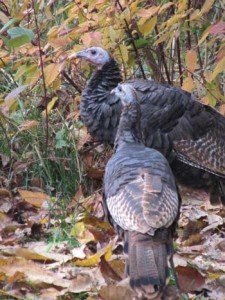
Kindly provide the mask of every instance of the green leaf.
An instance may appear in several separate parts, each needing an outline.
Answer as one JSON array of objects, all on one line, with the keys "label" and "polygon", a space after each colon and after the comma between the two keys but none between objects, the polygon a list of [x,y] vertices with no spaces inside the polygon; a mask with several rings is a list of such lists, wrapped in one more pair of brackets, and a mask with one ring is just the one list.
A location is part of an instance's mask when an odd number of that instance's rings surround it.
[{"label": "green leaf", "polygon": [[62,148],[67,146],[68,144],[65,137],[65,129],[62,128],[62,129],[57,132],[55,136],[55,148],[58,149],[62,149]]},{"label": "green leaf", "polygon": [[141,38],[137,40],[135,40],[135,44],[137,48],[141,48],[149,44],[148,40]]},{"label": "green leaf", "polygon": [[20,27],[14,27],[7,30],[7,32],[11,38],[8,43],[8,46],[11,47],[19,47],[31,41],[35,36],[32,30]]},{"label": "green leaf", "polygon": [[0,31],[0,33],[2,33],[9,27],[16,22],[20,20],[18,19],[14,18],[10,20],[6,23],[5,24]]},{"label": "green leaf", "polygon": [[9,40],[8,42],[8,46],[11,48],[15,47],[19,47],[31,41],[30,40],[25,34],[24,36],[22,36],[15,38]]},{"label": "green leaf", "polygon": [[20,27],[14,27],[10,29],[6,32],[10,35],[10,37],[14,39],[15,38],[23,36],[27,36],[31,42],[32,38],[33,40],[35,36],[32,30]]}]

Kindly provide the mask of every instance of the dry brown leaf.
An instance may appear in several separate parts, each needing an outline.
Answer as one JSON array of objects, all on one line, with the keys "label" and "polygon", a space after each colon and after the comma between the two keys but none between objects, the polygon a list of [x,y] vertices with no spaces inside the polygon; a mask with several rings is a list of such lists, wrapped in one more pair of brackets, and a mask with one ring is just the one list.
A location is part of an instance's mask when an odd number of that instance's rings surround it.
[{"label": "dry brown leaf", "polygon": [[44,289],[40,289],[40,295],[38,296],[38,300],[55,300],[60,299],[60,295],[61,297],[64,296],[67,292],[67,290],[65,289],[61,290],[61,291],[53,287],[49,287],[51,288]]},{"label": "dry brown leaf", "polygon": [[34,127],[37,127],[40,123],[40,122],[33,120],[27,120],[23,122],[19,127],[20,131],[23,131],[28,130]]},{"label": "dry brown leaf", "polygon": [[[109,281],[109,277],[110,278],[116,281],[120,281],[122,280],[122,276],[120,276],[112,266],[110,263],[105,260],[104,256],[103,255],[100,259],[100,264],[99,262],[100,269],[107,283],[111,282]],[[121,263],[122,265],[122,262]],[[124,265],[123,266],[124,268]]]},{"label": "dry brown leaf", "polygon": [[18,257],[22,257],[29,260],[46,261],[52,261],[53,259],[54,258],[50,258],[46,256],[39,254],[32,250],[24,248],[18,247],[17,247],[15,251],[15,253]]},{"label": "dry brown leaf", "polygon": [[89,291],[93,286],[93,279],[90,275],[86,274],[77,274],[71,282],[69,287],[68,290],[69,291],[74,293],[78,293],[86,291]]},{"label": "dry brown leaf", "polygon": [[47,194],[40,192],[27,191],[27,190],[18,189],[18,191],[21,197],[27,202],[31,204],[36,207],[40,208],[45,201],[50,199],[50,198]]},{"label": "dry brown leaf", "polygon": [[70,283],[70,281],[63,279],[59,277],[54,273],[46,270],[42,268],[39,264],[19,257],[12,257],[10,258],[0,259],[0,272],[5,274],[8,278],[12,278],[17,272],[24,274],[25,279],[33,283],[34,284],[43,283],[52,284],[61,287],[65,288],[69,287]]},{"label": "dry brown leaf", "polygon": [[100,290],[99,295],[103,300],[117,300],[121,299],[126,300],[130,300],[134,298],[134,293],[129,289],[125,287],[112,285],[107,285],[109,286],[104,287]]},{"label": "dry brown leaf", "polygon": [[197,290],[199,290],[205,283],[205,278],[195,269],[190,267],[186,267],[178,266],[177,268],[176,266],[176,271],[180,288],[182,292],[191,292]]},{"label": "dry brown leaf", "polygon": [[183,244],[185,246],[190,246],[199,244],[204,238],[200,233],[196,233],[198,234],[194,234],[190,236],[189,237]]}]

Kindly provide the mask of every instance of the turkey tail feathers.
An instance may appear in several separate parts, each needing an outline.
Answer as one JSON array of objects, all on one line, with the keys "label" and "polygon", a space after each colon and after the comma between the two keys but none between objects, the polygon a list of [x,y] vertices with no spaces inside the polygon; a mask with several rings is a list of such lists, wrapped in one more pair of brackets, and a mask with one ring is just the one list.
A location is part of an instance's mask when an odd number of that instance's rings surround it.
[{"label": "turkey tail feathers", "polygon": [[143,234],[135,232],[125,232],[128,237],[124,240],[127,240],[127,244],[125,248],[125,252],[128,251],[126,259],[126,270],[127,274],[130,278],[130,284],[133,289],[140,295],[144,296],[148,299],[153,299],[158,296],[162,293],[166,283],[166,280],[169,274],[168,263],[168,257],[171,253],[170,248],[165,241],[154,240],[154,237],[152,237],[147,234]]}]

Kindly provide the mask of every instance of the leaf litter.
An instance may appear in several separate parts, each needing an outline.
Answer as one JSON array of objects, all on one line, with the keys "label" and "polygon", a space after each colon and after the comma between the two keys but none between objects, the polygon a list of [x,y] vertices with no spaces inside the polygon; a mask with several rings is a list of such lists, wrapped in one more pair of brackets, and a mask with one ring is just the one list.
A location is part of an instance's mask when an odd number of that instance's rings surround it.
[{"label": "leaf litter", "polygon": [[[130,290],[127,279],[124,279],[124,259],[122,249],[122,244],[109,224],[104,221],[104,215],[101,200],[101,182],[105,164],[110,155],[110,150],[100,145],[82,154],[85,162],[84,168],[87,176],[91,182],[91,188],[88,194],[82,183],[68,205],[64,222],[70,225],[70,231],[67,232],[68,240],[50,242],[48,237],[53,235],[54,229],[61,226],[60,222],[51,213],[50,197],[40,188],[27,190],[21,187],[11,190],[9,185],[0,186],[0,273],[1,280],[0,293],[0,299],[46,299],[77,299],[102,300],[134,299],[134,292]],[[181,187],[182,204],[176,239],[174,243],[175,248],[174,263],[183,299],[211,299],[220,300],[225,299],[225,238],[224,234],[225,224],[225,211],[220,207],[212,207],[207,200],[207,194],[202,191],[195,191]],[[68,241],[73,239],[78,242],[75,248]],[[3,175],[0,182],[7,182]],[[76,218],[71,217],[76,210]],[[81,298],[72,298],[76,295]]]}]

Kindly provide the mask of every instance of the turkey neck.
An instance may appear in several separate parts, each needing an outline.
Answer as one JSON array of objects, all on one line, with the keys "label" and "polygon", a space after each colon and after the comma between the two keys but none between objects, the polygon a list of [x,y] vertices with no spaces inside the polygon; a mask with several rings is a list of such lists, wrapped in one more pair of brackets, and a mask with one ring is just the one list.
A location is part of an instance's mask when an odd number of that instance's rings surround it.
[{"label": "turkey neck", "polygon": [[99,101],[103,100],[102,97],[104,98],[106,92],[108,94],[110,91],[118,85],[118,83],[122,81],[122,78],[120,70],[118,65],[116,61],[112,58],[110,58],[112,59],[108,62],[100,69],[95,70],[90,79],[83,93],[83,97],[89,96],[84,100],[91,101],[95,101],[99,102]]},{"label": "turkey neck", "polygon": [[142,144],[142,133],[140,123],[141,114],[139,102],[135,101],[124,107],[121,116],[116,136],[114,149],[117,151],[122,145],[129,144]]}]

